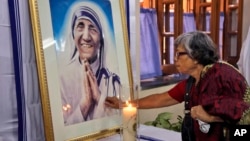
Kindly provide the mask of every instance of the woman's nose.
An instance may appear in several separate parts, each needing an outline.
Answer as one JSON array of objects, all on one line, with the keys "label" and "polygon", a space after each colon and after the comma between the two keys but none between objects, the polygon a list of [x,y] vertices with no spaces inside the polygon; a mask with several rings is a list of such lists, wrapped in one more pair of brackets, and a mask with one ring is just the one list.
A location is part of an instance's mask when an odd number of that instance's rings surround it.
[{"label": "woman's nose", "polygon": [[90,35],[88,30],[86,29],[84,29],[81,34],[83,35],[81,35],[82,39],[86,40],[90,40]]},{"label": "woman's nose", "polygon": [[175,63],[178,59],[178,56],[175,55],[174,57],[174,61]]}]

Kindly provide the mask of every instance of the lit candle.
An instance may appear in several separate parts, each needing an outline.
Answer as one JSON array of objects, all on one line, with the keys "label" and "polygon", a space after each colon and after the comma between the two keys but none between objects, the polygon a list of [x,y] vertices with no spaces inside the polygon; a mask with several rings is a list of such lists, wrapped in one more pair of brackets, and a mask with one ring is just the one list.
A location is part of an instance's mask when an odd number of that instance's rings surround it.
[{"label": "lit candle", "polygon": [[125,105],[122,109],[123,121],[123,141],[135,141],[136,139],[136,134],[137,124],[136,126],[137,108],[133,106],[132,105],[132,104],[126,101],[126,107]]}]

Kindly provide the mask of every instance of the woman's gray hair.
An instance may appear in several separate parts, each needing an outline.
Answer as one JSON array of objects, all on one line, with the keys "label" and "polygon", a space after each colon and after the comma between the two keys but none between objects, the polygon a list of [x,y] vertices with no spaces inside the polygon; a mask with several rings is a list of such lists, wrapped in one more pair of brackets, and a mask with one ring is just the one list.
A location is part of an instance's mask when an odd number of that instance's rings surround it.
[{"label": "woman's gray hair", "polygon": [[212,40],[207,34],[200,31],[192,31],[194,32],[190,32],[184,33],[179,36],[175,39],[174,44],[174,45],[176,49],[179,45],[180,46],[184,47],[187,52],[189,56],[195,60],[197,60],[199,64],[206,65],[214,63],[218,61],[219,57],[216,45],[215,44]]}]

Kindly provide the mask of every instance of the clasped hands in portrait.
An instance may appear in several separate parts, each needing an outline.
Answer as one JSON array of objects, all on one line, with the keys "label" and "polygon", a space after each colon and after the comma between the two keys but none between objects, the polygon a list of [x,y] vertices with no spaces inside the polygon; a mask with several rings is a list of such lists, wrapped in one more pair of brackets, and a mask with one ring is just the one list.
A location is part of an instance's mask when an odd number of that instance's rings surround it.
[{"label": "clasped hands in portrait", "polygon": [[80,108],[83,116],[86,121],[89,113],[89,111],[94,111],[94,107],[98,104],[100,97],[100,91],[97,82],[96,78],[91,68],[89,63],[88,63],[87,59],[84,59],[83,62],[83,84],[85,89],[84,94],[81,100]]}]

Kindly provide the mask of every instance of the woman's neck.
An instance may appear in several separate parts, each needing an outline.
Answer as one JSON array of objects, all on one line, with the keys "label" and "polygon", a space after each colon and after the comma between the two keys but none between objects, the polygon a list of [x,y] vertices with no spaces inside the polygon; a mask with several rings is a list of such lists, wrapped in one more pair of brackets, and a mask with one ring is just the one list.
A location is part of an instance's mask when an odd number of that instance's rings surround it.
[{"label": "woman's neck", "polygon": [[100,65],[100,63],[99,59],[97,59],[89,65],[91,66],[91,67],[94,73],[95,75]]},{"label": "woman's neck", "polygon": [[193,73],[191,74],[190,75],[195,78],[195,85],[197,85],[200,80],[202,71],[204,67],[204,66],[201,65],[197,65],[197,67]]},{"label": "woman's neck", "polygon": [[97,59],[98,61],[97,57],[98,58],[96,54],[93,58],[88,59],[89,64],[90,64],[94,63]]}]

